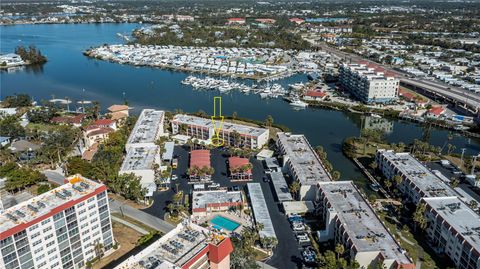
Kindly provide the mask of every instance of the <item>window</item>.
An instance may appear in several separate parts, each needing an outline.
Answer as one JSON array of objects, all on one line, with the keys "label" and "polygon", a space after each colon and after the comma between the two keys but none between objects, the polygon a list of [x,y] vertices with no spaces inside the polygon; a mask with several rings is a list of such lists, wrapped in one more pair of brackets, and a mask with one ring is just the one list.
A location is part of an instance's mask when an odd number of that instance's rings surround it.
[{"label": "window", "polygon": [[51,230],[53,228],[50,226],[44,229],[43,230],[44,234],[45,233]]},{"label": "window", "polygon": [[39,240],[38,240],[34,242],[33,242],[32,246],[36,246],[40,244],[42,241],[40,238]]},{"label": "window", "polygon": [[41,222],[42,225],[44,225],[50,222],[51,221],[50,217],[49,219],[47,219]]},{"label": "window", "polygon": [[32,231],[36,229],[37,227],[38,229],[38,224],[34,224],[36,225],[32,225],[29,229],[29,231]]}]

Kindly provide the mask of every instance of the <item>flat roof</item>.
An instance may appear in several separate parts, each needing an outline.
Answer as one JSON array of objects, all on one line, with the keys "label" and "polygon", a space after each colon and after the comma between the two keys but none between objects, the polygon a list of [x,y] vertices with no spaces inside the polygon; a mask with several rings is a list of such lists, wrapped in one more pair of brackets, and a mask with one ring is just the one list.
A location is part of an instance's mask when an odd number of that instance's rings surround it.
[{"label": "flat roof", "polygon": [[413,262],[407,256],[400,251],[400,246],[380,220],[374,211],[351,181],[338,181],[334,182],[323,182],[319,183],[320,190],[328,202],[328,205],[336,211],[337,215],[356,250],[359,252],[380,251],[386,259],[394,259],[401,264],[408,264]]},{"label": "flat roof", "polygon": [[156,139],[160,125],[163,124],[164,115],[164,111],[157,110],[151,109],[143,109],[128,139],[127,144],[146,143],[154,143]]},{"label": "flat roof", "polygon": [[260,183],[247,183],[247,187],[255,219],[256,223],[262,223],[264,227],[259,233],[260,236],[265,237],[272,237],[276,238],[276,236],[272,222],[270,216],[268,209]]},{"label": "flat roof", "polygon": [[[242,135],[247,135],[257,137],[268,131],[267,129],[238,124],[228,122],[224,121],[222,126],[222,130],[229,132],[236,131]],[[199,126],[210,129],[215,127],[212,122],[212,120],[195,116],[183,114],[178,114],[174,116],[173,121],[189,125],[194,125]]]},{"label": "flat roof", "polygon": [[146,170],[153,169],[153,165],[158,155],[158,146],[154,145],[149,145],[151,146],[133,147],[128,150],[125,158],[120,169],[120,172],[126,171],[139,170]]},{"label": "flat roof", "polygon": [[429,207],[430,207],[450,226],[449,229],[453,229],[457,232],[480,254],[480,215],[475,212],[457,197],[431,197],[422,199],[426,202]]},{"label": "flat roof", "polygon": [[272,181],[277,197],[280,202],[288,201],[292,201],[293,199],[288,186],[282,172],[270,172],[269,175]]},{"label": "flat roof", "polygon": [[[0,239],[3,239],[11,235],[8,231],[12,231],[16,228],[22,227],[21,224],[28,226],[32,225],[37,222],[37,219],[56,211],[56,209],[61,208],[63,205],[68,204],[85,196],[102,190],[106,190],[106,188],[103,184],[95,182],[79,175],[75,175],[67,178],[69,182],[56,188],[6,209],[0,216]],[[15,233],[21,231],[20,230],[13,232]],[[56,213],[65,210],[62,209]]]},{"label": "flat roof", "polygon": [[115,268],[120,269],[134,269],[167,268],[179,268],[208,246],[209,231],[195,224],[180,224],[171,231],[160,238],[138,254],[130,257]]},{"label": "flat roof", "polygon": [[331,181],[331,177],[326,171],[321,161],[313,149],[304,135],[294,135],[289,133],[277,132],[278,141],[282,147],[284,155],[287,155],[295,171],[295,175],[302,185],[316,185],[318,181]]},{"label": "flat roof", "polygon": [[392,151],[385,151],[379,150],[380,153],[405,175],[425,194],[424,197],[458,196],[458,195],[448,184],[443,181],[425,166],[421,163],[418,160],[408,153],[396,153]]},{"label": "flat roof", "polygon": [[210,191],[192,191],[192,210],[199,209],[203,209],[209,206],[212,206],[220,204],[235,203],[242,203],[242,195],[240,191],[215,190]]},{"label": "flat roof", "polygon": [[165,151],[162,155],[162,159],[165,160],[172,160],[173,158],[174,151],[174,147],[175,143],[173,142],[166,142],[164,145]]}]

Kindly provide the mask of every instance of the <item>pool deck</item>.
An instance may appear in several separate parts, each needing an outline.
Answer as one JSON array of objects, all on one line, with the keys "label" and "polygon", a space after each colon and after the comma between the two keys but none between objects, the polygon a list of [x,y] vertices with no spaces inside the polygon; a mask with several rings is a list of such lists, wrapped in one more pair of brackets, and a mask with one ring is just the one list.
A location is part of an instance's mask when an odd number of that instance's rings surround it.
[{"label": "pool deck", "polygon": [[216,225],[212,223],[211,222],[212,219],[217,216],[221,216],[225,218],[235,222],[239,224],[239,226],[234,230],[230,232],[234,232],[239,233],[242,231],[243,227],[252,227],[253,219],[249,216],[245,214],[242,214],[242,218],[239,216],[226,212],[214,212],[212,213],[211,213],[206,217],[201,218],[197,219],[197,223],[203,223],[207,222],[210,225]]}]

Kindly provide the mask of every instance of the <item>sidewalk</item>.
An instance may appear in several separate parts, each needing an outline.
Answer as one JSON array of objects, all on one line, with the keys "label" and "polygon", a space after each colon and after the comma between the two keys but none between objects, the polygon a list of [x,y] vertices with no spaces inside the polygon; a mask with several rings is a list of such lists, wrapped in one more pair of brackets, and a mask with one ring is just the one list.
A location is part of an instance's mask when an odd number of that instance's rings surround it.
[{"label": "sidewalk", "polygon": [[119,222],[120,223],[135,230],[144,235],[149,233],[149,232],[142,228],[134,224],[122,219],[112,215],[111,217],[113,221]]}]

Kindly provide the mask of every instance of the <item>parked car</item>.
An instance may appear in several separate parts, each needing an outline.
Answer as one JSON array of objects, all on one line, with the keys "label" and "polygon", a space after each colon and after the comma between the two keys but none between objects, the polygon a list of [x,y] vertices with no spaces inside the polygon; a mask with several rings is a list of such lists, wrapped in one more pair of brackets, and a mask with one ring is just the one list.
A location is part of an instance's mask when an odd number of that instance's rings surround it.
[{"label": "parked car", "polygon": [[302,254],[303,259],[305,263],[310,264],[314,263],[316,262],[316,258],[317,256],[315,250],[311,247],[307,247],[303,249]]},{"label": "parked car", "polygon": [[300,244],[305,243],[306,243],[310,242],[310,238],[309,238],[307,233],[298,233],[300,234],[296,234],[296,238],[297,240]]},{"label": "parked car", "polygon": [[220,184],[218,183],[213,183],[207,186],[210,188],[219,188],[220,186]]},{"label": "parked car", "polygon": [[172,175],[171,180],[173,181],[178,179],[178,176],[176,175]]},{"label": "parked car", "polygon": [[305,229],[305,225],[302,223],[292,223],[292,229],[295,231],[304,231]]},{"label": "parked car", "polygon": [[270,183],[270,180],[267,176],[263,176],[263,181],[268,183],[269,181]]}]

